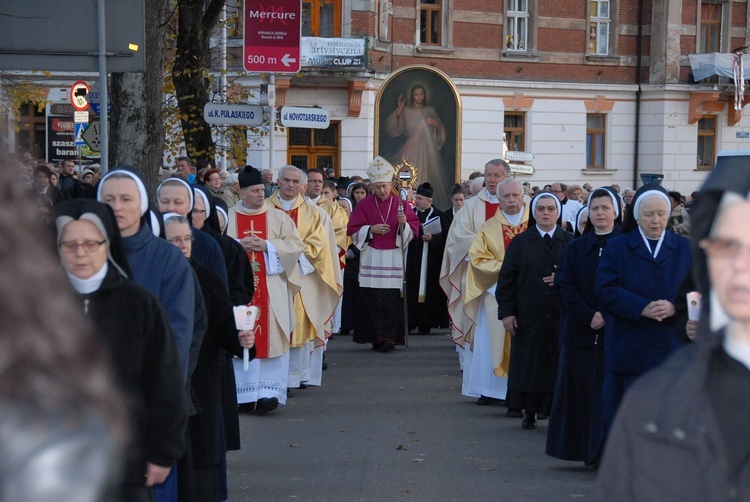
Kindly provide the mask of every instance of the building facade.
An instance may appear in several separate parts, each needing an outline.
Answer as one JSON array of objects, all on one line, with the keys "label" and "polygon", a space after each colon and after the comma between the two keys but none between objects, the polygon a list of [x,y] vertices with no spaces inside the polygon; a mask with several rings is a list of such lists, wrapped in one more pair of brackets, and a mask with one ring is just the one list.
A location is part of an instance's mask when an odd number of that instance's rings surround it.
[{"label": "building facade", "polygon": [[[330,131],[285,129],[277,133],[273,166],[290,163],[304,167],[333,167],[339,175],[361,174],[378,150],[379,93],[394,73],[411,68],[438,71],[452,81],[460,98],[456,179],[463,179],[508,149],[533,153],[532,159],[515,176],[539,186],[556,181],[637,187],[643,174],[663,175],[664,186],[688,193],[698,188],[721,150],[750,148],[750,121],[734,108],[734,84],[730,79],[714,77],[694,82],[688,55],[698,53],[728,52],[748,46],[748,1],[654,0],[603,0],[542,2],[530,0],[303,0],[303,36],[366,42],[362,67],[304,65],[299,75],[276,75],[276,105],[319,106],[331,111]],[[269,165],[267,144],[250,152],[252,165]],[[242,85],[252,88],[262,82],[259,76],[241,77]]]}]

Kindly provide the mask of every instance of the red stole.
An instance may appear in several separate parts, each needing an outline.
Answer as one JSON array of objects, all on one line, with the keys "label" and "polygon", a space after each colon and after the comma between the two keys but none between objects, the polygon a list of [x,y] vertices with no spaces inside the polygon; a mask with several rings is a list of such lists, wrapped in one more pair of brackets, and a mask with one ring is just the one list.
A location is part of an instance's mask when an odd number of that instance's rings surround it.
[{"label": "red stole", "polygon": [[516,236],[523,232],[527,230],[528,222],[522,222],[519,226],[507,225],[501,224],[503,240],[503,245],[505,250],[507,250],[511,240]]},{"label": "red stole", "polygon": [[[255,335],[256,358],[268,358],[270,343],[269,339],[270,335],[271,320],[270,299],[267,284],[267,270],[265,260],[262,252],[247,252],[252,267],[255,291],[250,305],[256,305],[259,309],[259,318],[256,323]],[[237,212],[236,217],[236,234],[240,239],[253,234],[267,241],[267,227],[266,212],[253,215],[249,215]]]},{"label": "red stole", "polygon": [[500,205],[496,203],[492,203],[488,201],[484,201],[485,203],[485,222],[492,218],[495,214],[499,206]]}]

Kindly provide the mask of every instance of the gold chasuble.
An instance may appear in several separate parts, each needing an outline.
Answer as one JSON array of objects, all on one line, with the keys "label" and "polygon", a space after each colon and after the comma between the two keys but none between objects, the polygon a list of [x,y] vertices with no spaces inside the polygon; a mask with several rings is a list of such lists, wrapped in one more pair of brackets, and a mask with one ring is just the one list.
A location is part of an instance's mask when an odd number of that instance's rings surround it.
[{"label": "gold chasuble", "polygon": [[[513,238],[527,229],[529,214],[529,204],[524,204],[520,224],[515,226],[510,223],[503,212],[499,209],[480,229],[469,251],[469,263],[466,282],[464,312],[476,327],[480,310],[480,301],[484,304],[484,312],[488,329],[492,358],[492,365],[495,375],[499,377],[508,377],[511,337],[506,332],[501,321],[497,317],[497,303],[495,299],[494,290],[507,247]],[[466,342],[471,344],[472,351],[475,335],[473,330]]]},{"label": "gold chasuble", "polygon": [[267,241],[273,248],[274,252],[248,252],[247,254],[252,266],[255,290],[251,304],[259,307],[260,314],[256,324],[256,358],[279,357],[289,350],[292,333],[295,328],[295,321],[293,297],[300,289],[300,279],[296,263],[303,251],[303,243],[292,220],[282,212],[274,211],[265,205],[256,210],[247,209],[239,202],[229,210],[228,236],[239,240],[248,236],[254,235]]},{"label": "gold chasuble", "polygon": [[464,299],[462,293],[466,288],[466,279],[468,267],[468,253],[476,235],[482,225],[496,213],[499,204],[495,200],[491,202],[487,189],[483,188],[476,196],[467,200],[463,208],[457,212],[447,235],[439,282],[448,299],[448,311],[451,319],[453,342],[464,348],[467,342],[465,338],[470,335],[474,324],[464,313]]},{"label": "gold chasuble", "polygon": [[[277,191],[266,200],[266,204],[275,209],[285,213],[294,221],[304,245],[304,256],[309,263],[300,262],[299,270],[301,289],[294,299],[296,326],[291,339],[291,347],[302,347],[306,342],[314,341],[316,347],[324,344],[326,336],[324,327],[332,316],[338,304],[340,286],[337,277],[341,271],[336,266],[338,259],[332,252],[332,245],[329,241],[324,222],[324,216],[316,206],[299,195],[293,202],[289,210],[284,210]],[[312,270],[304,271],[305,265],[312,265]]]},{"label": "gold chasuble", "polygon": [[339,267],[343,270],[346,264],[345,257],[346,250],[351,243],[351,240],[347,234],[347,227],[349,218],[343,208],[337,203],[332,201],[324,196],[320,196],[316,204],[327,213],[331,220],[333,226],[335,237],[335,243],[338,248],[336,252],[339,260]]}]

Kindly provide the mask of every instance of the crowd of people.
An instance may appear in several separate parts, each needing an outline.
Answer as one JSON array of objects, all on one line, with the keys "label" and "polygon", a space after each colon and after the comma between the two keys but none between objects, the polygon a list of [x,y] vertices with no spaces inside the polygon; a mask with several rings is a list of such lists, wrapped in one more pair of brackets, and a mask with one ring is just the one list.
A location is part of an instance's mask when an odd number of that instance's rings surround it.
[{"label": "crowd of people", "polygon": [[[99,180],[96,170],[76,172],[73,164],[34,167],[33,191],[41,218],[54,227],[62,266],[80,299],[84,315],[105,332],[120,390],[137,397],[130,414],[136,426],[121,492],[123,501],[147,496],[138,474],[157,487],[156,500],[190,500],[183,494],[196,493],[196,500],[226,499],[226,450],[239,447],[237,408],[263,415],[286,403],[293,390],[322,385],[326,346],[331,337],[352,335],[353,341],[386,353],[408,344],[409,335],[427,335],[434,329],[450,329],[462,376],[461,393],[482,406],[504,406],[525,430],[536,430],[540,420],[547,420],[546,454],[599,467],[604,454],[599,494],[613,494],[634,488],[608,471],[616,466],[638,471],[641,453],[631,453],[626,467],[607,439],[628,451],[635,421],[652,418],[628,392],[633,387],[643,395],[654,395],[640,382],[650,379],[667,386],[666,377],[641,377],[662,365],[675,352],[699,338],[699,319],[688,316],[688,294],[696,290],[709,297],[705,278],[692,275],[693,263],[744,256],[744,241],[719,224],[691,223],[697,191],[688,200],[653,183],[635,190],[557,182],[540,188],[512,178],[508,163],[497,158],[451,190],[451,208],[434,208],[431,183],[398,182],[393,165],[377,156],[360,176],[334,178],[331,171],[284,166],[276,173],[247,166],[234,172],[199,166],[182,156],[158,186],[153,207],[141,178],[133,169],[115,168]],[[730,307],[738,293],[717,291],[710,300],[724,305],[724,321],[739,337],[726,353],[713,352],[691,365],[711,364],[710,382],[718,400],[734,398],[717,387],[747,379],[747,367],[737,368],[732,361],[745,361],[743,310]],[[260,313],[253,331],[238,330],[232,306],[254,305]],[[729,448],[735,480],[741,480],[747,460],[743,447]],[[711,222],[725,209],[733,217],[734,207],[722,197],[712,205]],[[164,410],[145,413],[141,403],[157,398]],[[644,429],[659,441],[659,421],[652,421]],[[737,426],[742,407],[719,424]],[[698,254],[688,238],[694,231],[702,235]],[[133,338],[133,346],[121,351],[116,341]],[[723,179],[713,190],[722,193],[730,189]],[[185,392],[157,397],[160,388]],[[243,348],[252,350],[251,361],[243,361]],[[144,317],[158,320],[139,329]],[[148,440],[162,426],[170,431]]]}]

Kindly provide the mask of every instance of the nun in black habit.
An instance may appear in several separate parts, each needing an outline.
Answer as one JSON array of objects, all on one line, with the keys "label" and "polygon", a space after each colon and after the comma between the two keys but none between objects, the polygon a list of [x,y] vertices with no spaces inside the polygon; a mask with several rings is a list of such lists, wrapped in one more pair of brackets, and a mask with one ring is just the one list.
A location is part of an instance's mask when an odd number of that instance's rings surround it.
[{"label": "nun in black habit", "polygon": [[560,294],[554,286],[554,273],[563,253],[573,236],[560,227],[561,206],[559,200],[551,193],[542,193],[531,201],[528,229],[511,240],[500,271],[495,295],[498,305],[498,317],[512,337],[509,364],[507,403],[510,410],[526,410],[522,425],[523,429],[535,429],[537,414],[549,415],[556,378],[559,354],[558,347],[558,333],[561,305]]},{"label": "nun in black habit", "polygon": [[63,266],[73,286],[80,296],[82,311],[91,321],[110,355],[119,386],[125,395],[132,432],[126,458],[125,471],[119,499],[127,502],[151,500],[152,487],[165,481],[176,459],[182,456],[185,450],[185,434],[188,416],[188,399],[178,352],[164,311],[153,295],[130,279],[130,267],[114,214],[109,206],[89,199],[74,199],[57,205],[53,214],[58,246]]},{"label": "nun in black habit", "polygon": [[187,467],[192,479],[180,481],[180,490],[184,493],[185,481],[191,482],[195,500],[219,500],[217,493],[217,477],[226,477],[225,468],[224,414],[222,402],[222,380],[226,353],[242,357],[243,347],[250,348],[250,357],[254,357],[254,336],[250,333],[239,333],[243,338],[238,337],[238,332],[235,327],[231,300],[219,277],[209,268],[201,265],[191,257],[192,229],[187,219],[173,213],[165,215],[164,232],[167,240],[178,247],[190,262],[197,275],[208,315],[208,325],[191,379],[192,398],[197,412],[189,417],[189,425],[192,453],[192,466]]},{"label": "nun in black habit", "polygon": [[588,221],[582,235],[569,243],[555,277],[555,282],[560,288],[562,303],[560,330],[560,352],[558,372],[547,436],[546,451],[548,455],[566,460],[583,461],[587,465],[595,465],[599,459],[603,438],[602,398],[604,374],[604,322],[595,293],[596,271],[604,248],[610,238],[620,233],[622,211],[620,198],[614,190],[609,187],[594,189],[588,200]]}]

